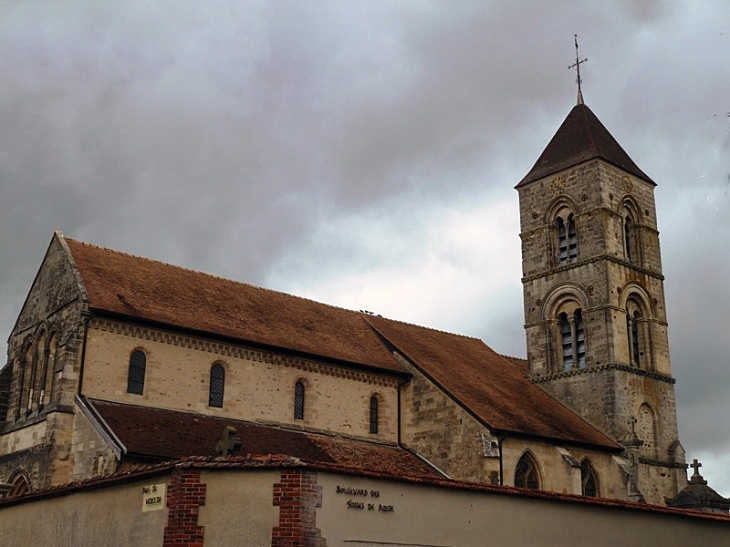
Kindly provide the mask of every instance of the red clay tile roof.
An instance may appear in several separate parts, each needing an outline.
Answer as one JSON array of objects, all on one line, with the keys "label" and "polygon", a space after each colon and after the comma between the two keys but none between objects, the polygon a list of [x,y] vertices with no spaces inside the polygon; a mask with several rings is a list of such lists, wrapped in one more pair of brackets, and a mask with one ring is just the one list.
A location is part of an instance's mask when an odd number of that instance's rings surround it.
[{"label": "red clay tile roof", "polygon": [[[500,356],[479,340],[414,326],[359,312],[350,311],[301,298],[70,240],[65,239],[88,294],[90,309],[119,315],[132,320],[150,321],[161,324],[331,359],[405,376],[409,373],[394,357],[375,330],[410,359],[419,368],[491,429],[616,450],[617,445],[526,379],[526,361]],[[166,455],[178,457],[189,453]]]},{"label": "red clay tile roof", "polygon": [[125,447],[128,455],[145,458],[176,459],[191,456],[217,456],[216,443],[222,436],[225,426],[236,428],[236,435],[243,442],[239,454],[262,455],[276,454],[296,457],[305,462],[325,464],[333,467],[353,469],[368,469],[393,476],[420,476],[441,477],[437,472],[414,454],[398,446],[291,430],[231,419],[95,400],[88,400],[89,404],[111,429]]},{"label": "red clay tile roof", "polygon": [[608,162],[650,183],[655,184],[633,161],[588,107],[584,104],[578,104],[571,111],[527,175],[517,184],[516,189],[539,179],[589,160],[599,158]]},{"label": "red clay tile roof", "polygon": [[620,446],[557,401],[525,377],[526,371],[515,358],[505,359],[478,339],[461,336],[372,316],[367,318],[373,327],[405,357],[446,391],[457,399],[492,431],[546,438],[569,443],[594,446],[617,451],[621,450]]},{"label": "red clay tile roof", "polygon": [[89,308],[131,318],[206,333],[356,364],[384,371],[405,374],[404,370],[374,335],[361,314],[298,297],[237,282],[64,238],[89,296]]}]

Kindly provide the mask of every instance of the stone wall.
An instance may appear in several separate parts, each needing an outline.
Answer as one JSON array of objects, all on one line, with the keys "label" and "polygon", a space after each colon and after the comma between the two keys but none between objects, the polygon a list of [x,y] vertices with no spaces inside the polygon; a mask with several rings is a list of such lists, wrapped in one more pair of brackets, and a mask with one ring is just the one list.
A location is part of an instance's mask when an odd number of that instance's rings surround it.
[{"label": "stone wall", "polygon": [[[89,327],[84,374],[84,395],[90,398],[255,421],[286,424],[365,438],[396,442],[397,380],[391,377],[244,347],[230,345],[102,319],[94,319]],[[127,379],[130,354],[138,348],[146,354],[146,372],[143,395],[127,393]],[[223,408],[209,406],[209,381],[211,365],[219,362],[226,370]],[[305,385],[305,411],[303,420],[294,420],[294,386],[299,380]],[[379,426],[377,434],[370,434],[369,419],[370,397],[378,396]]]},{"label": "stone wall", "polygon": [[[696,514],[651,507],[644,505],[539,493],[534,495],[513,489],[487,488],[482,489],[452,488],[321,473],[318,481],[323,491],[322,506],[317,515],[317,525],[330,547],[372,547],[386,545],[457,545],[461,547],[481,547],[485,545],[540,546],[589,545],[593,547],[614,547],[618,545],[659,545],[666,547],[693,545],[724,545],[730,543],[730,518],[704,519]],[[364,502],[364,509],[352,509],[347,503],[350,497],[338,492],[337,486],[347,486],[368,492],[368,497],[352,496],[355,500]],[[381,505],[393,509],[386,511],[378,510]],[[367,503],[374,503],[374,508],[369,511]],[[377,492],[377,497],[373,499],[370,492]]]},{"label": "stone wall", "polygon": [[401,363],[413,373],[411,381],[403,387],[401,404],[403,409],[402,441],[405,445],[414,450],[454,479],[490,483],[490,475],[499,473],[499,460],[496,454],[491,457],[485,457],[485,443],[493,439],[490,431],[411,364],[402,358]]}]

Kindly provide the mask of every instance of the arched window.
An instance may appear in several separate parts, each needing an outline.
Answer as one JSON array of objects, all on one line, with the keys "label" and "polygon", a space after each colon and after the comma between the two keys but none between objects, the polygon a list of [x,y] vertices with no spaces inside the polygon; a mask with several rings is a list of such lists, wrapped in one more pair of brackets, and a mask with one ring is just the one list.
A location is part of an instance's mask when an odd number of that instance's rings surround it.
[{"label": "arched window", "polygon": [[17,417],[19,418],[25,414],[29,408],[29,394],[31,386],[31,380],[33,360],[33,347],[32,342],[29,342],[27,346],[20,362],[19,380],[20,380],[18,405],[17,412]]},{"label": "arched window", "polygon": [[127,393],[143,395],[146,367],[146,356],[144,352],[140,350],[134,350],[131,355],[129,361]]},{"label": "arched window", "polygon": [[628,361],[631,366],[637,367],[649,370],[653,370],[653,361],[651,347],[651,322],[647,320],[647,316],[649,309],[638,295],[633,295],[627,300],[626,307]]},{"label": "arched window", "polygon": [[13,477],[9,482],[13,485],[6,497],[14,497],[24,495],[30,491],[30,484],[26,476],[20,473]]},{"label": "arched window", "polygon": [[570,317],[565,311],[558,316],[562,354],[562,370],[565,372],[570,371],[573,367],[584,368],[586,363],[585,358],[586,353],[585,342],[585,333],[581,309],[577,308]]},{"label": "arched window", "polygon": [[54,332],[50,338],[45,352],[41,375],[39,383],[40,387],[39,402],[39,407],[41,409],[51,402],[55,364],[57,356],[58,338]]},{"label": "arched window", "polygon": [[557,217],[558,244],[558,253],[559,263],[562,264],[577,261],[577,236],[574,218],[574,215],[571,213],[567,215],[567,220],[561,217]]},{"label": "arched window", "polygon": [[372,434],[378,434],[379,419],[379,415],[378,398],[374,395],[370,397],[369,408],[369,432]]},{"label": "arched window", "polygon": [[521,488],[536,489],[540,489],[540,481],[538,467],[534,458],[529,452],[525,452],[518,461],[515,473],[515,486]]},{"label": "arched window", "polygon": [[585,496],[595,497],[599,495],[597,475],[593,467],[586,458],[581,464],[581,493]]},{"label": "arched window", "polygon": [[653,410],[645,403],[640,406],[635,426],[635,432],[637,436],[643,443],[640,450],[643,455],[654,457],[656,456],[656,447],[657,443],[655,417]]},{"label": "arched window", "polygon": [[300,420],[304,419],[305,388],[303,383],[300,381],[295,384],[294,409],[294,419]]},{"label": "arched window", "polygon": [[634,257],[633,256],[633,225],[631,217],[627,215],[624,219],[624,242],[625,256],[627,260],[632,261]]},{"label": "arched window", "polygon": [[640,338],[638,326],[638,321],[640,317],[638,310],[636,310],[632,313],[627,311],[627,330],[629,338],[630,360],[632,366],[641,367],[640,350]]},{"label": "arched window", "polygon": [[209,389],[209,406],[213,407],[222,408],[223,406],[225,382],[225,369],[219,362],[212,365],[210,372]]},{"label": "arched window", "polygon": [[30,380],[30,388],[28,396],[28,411],[37,411],[39,404],[39,398],[42,388],[42,379],[43,371],[47,358],[46,344],[47,334],[43,329],[37,335],[35,343],[35,349]]}]

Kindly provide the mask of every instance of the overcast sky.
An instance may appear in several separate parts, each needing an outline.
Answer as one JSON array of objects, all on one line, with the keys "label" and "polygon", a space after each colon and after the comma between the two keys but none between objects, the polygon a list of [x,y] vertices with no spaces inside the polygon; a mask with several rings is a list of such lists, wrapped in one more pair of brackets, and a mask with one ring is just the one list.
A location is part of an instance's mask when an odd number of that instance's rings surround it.
[{"label": "overcast sky", "polygon": [[723,495],[730,495],[730,328],[730,3],[683,0],[588,2],[550,1],[254,2],[160,0],[140,2],[0,0],[0,332],[6,340],[55,229],[81,240],[350,308],[478,337],[500,352],[524,357],[518,201],[514,185],[525,175],[576,101],[573,34],[580,35],[584,100],[638,165],[655,181],[681,439],[689,457],[702,459],[705,478]]}]

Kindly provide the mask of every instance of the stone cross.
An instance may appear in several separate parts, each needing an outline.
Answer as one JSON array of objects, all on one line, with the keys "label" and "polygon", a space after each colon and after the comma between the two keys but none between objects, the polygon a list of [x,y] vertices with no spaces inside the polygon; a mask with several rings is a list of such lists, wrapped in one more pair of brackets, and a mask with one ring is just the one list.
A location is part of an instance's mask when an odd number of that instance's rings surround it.
[{"label": "stone cross", "polygon": [[236,452],[241,449],[241,440],[236,438],[236,429],[227,425],[223,431],[221,439],[216,444],[216,450],[219,454],[226,455]]},{"label": "stone cross", "polygon": [[699,468],[702,467],[702,464],[697,461],[699,460],[695,459],[694,459],[692,464],[689,466],[692,467],[694,469],[694,473],[695,475],[699,475]]}]

